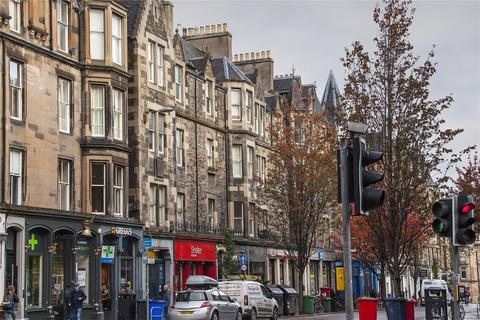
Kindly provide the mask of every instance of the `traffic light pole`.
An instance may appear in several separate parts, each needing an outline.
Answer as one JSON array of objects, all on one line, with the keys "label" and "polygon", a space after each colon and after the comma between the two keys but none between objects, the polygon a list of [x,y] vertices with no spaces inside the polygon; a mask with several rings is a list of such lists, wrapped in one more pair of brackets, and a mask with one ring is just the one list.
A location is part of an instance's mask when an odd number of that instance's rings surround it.
[{"label": "traffic light pole", "polygon": [[341,196],[343,212],[343,247],[345,294],[345,302],[346,320],[353,320],[354,313],[353,310],[353,301],[352,278],[352,269],[351,246],[350,223],[349,197],[348,190],[349,181],[348,180],[348,160],[349,138],[340,138],[340,162]]},{"label": "traffic light pole", "polygon": [[451,266],[453,275],[452,276],[452,303],[451,305],[453,313],[453,320],[457,320],[460,319],[459,314],[458,293],[457,287],[458,287],[459,262],[458,251],[458,247],[453,245],[453,241],[451,241]]}]

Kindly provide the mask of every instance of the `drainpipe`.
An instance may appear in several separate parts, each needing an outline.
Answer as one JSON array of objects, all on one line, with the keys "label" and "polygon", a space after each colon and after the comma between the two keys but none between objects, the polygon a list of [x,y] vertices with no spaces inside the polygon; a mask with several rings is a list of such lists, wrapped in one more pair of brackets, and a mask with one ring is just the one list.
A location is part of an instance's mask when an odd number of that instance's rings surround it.
[{"label": "drainpipe", "polygon": [[197,123],[197,80],[195,77],[195,95],[194,93],[195,100],[195,119],[194,123],[195,137],[195,172],[196,180],[195,184],[196,194],[196,231],[199,232],[199,196],[198,175],[198,144]]},{"label": "drainpipe", "polygon": [[[5,39],[6,38],[2,37],[2,98],[3,96],[2,103],[2,169],[1,173],[2,175],[2,179],[5,179],[6,169],[5,167],[6,163],[6,97],[6,58]],[[5,203],[5,182],[1,184],[1,203]]]},{"label": "drainpipe", "polygon": [[229,138],[227,112],[227,101],[226,96],[227,98],[227,94],[226,91],[223,98],[224,100],[224,117],[225,139],[225,180],[226,202],[226,223],[227,229],[230,229],[229,222],[229,204],[230,200],[229,191],[229,180],[230,182],[229,175]]},{"label": "drainpipe", "polygon": [[50,31],[49,38],[49,47],[52,52],[53,50],[53,41],[52,32],[53,28],[52,21],[52,0],[50,0],[49,3],[49,27]]}]

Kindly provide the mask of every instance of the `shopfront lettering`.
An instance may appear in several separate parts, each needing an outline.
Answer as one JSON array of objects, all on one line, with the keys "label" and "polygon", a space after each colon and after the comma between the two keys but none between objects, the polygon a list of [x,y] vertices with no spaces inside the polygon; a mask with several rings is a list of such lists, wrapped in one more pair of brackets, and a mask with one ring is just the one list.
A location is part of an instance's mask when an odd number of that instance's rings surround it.
[{"label": "shopfront lettering", "polygon": [[196,257],[197,255],[201,255],[202,253],[202,249],[200,247],[192,246],[191,247],[191,253],[192,257]]},{"label": "shopfront lettering", "polygon": [[121,236],[125,236],[125,235],[129,236],[133,234],[132,229],[133,228],[127,227],[112,227],[111,229],[111,233],[117,235]]}]

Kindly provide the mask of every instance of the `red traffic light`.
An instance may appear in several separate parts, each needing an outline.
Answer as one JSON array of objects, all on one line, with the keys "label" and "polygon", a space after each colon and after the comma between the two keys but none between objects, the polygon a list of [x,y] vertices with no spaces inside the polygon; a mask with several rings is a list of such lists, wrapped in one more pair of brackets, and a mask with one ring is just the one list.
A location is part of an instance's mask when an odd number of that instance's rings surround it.
[{"label": "red traffic light", "polygon": [[462,215],[463,214],[466,214],[475,208],[475,205],[471,202],[467,202],[469,203],[465,203],[461,210]]}]

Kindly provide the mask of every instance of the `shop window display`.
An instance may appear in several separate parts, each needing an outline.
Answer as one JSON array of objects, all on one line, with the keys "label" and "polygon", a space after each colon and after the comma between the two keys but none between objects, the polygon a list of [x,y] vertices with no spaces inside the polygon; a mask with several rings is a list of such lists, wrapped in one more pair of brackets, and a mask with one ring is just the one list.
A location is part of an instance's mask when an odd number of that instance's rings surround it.
[{"label": "shop window display", "polygon": [[29,236],[27,240],[28,248],[26,259],[26,309],[32,309],[44,307],[42,302],[44,299],[44,279],[43,279],[45,256],[45,242],[46,238],[44,233],[37,229],[29,232]]}]

